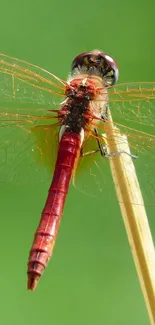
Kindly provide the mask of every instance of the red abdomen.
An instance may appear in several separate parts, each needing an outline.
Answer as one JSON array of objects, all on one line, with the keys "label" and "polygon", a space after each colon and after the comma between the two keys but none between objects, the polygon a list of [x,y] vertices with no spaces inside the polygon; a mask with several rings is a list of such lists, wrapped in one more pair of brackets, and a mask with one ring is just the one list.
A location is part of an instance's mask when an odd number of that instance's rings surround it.
[{"label": "red abdomen", "polygon": [[51,185],[49,189],[48,197],[41,217],[40,223],[37,230],[32,247],[30,252],[28,266],[28,289],[34,290],[37,284],[38,280],[46,266],[52,254],[53,249],[60,222],[61,216],[63,212],[64,205],[70,182],[74,168],[76,160],[78,159],[80,152],[80,135],[75,133],[65,132],[62,137],[59,146],[58,155],[56,163],[55,168],[53,179]]}]

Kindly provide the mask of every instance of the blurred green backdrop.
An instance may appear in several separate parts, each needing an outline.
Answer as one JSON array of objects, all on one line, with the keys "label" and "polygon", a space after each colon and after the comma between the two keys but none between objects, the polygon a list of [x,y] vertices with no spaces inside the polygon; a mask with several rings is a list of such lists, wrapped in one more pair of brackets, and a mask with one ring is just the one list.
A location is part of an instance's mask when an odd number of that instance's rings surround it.
[{"label": "blurred green backdrop", "polygon": [[[107,324],[114,325],[149,324],[148,317],[132,258],[119,208],[112,185],[108,189],[112,191],[111,198],[105,189],[102,202],[81,194],[72,187],[67,201],[53,257],[35,292],[27,292],[26,285],[26,275],[28,254],[32,240],[46,197],[49,184],[45,184],[26,186],[0,185],[1,216],[0,221],[0,254],[1,258],[0,277],[0,324],[7,325],[41,324],[72,325],[96,325]],[[0,19],[0,51],[39,65],[61,77],[66,78],[73,58],[81,52],[98,48],[110,54],[118,61],[120,69],[120,81],[154,80],[155,60],[155,47],[154,36],[155,24],[154,20],[155,4],[154,0],[142,1],[131,0],[127,2],[120,0],[75,1],[67,0],[21,1],[17,0],[11,1],[5,1],[1,2]],[[152,231],[155,235],[155,220],[154,216],[155,208],[149,208],[148,213]]]}]

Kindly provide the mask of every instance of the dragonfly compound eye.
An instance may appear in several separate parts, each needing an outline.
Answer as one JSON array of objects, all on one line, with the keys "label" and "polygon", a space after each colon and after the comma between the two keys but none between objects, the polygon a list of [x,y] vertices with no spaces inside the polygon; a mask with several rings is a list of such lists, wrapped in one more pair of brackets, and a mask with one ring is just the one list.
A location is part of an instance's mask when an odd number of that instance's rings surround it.
[{"label": "dragonfly compound eye", "polygon": [[72,63],[71,72],[72,76],[73,75],[77,73],[86,73],[90,75],[96,75],[100,76],[103,80],[104,86],[111,86],[115,84],[117,82],[119,73],[117,64],[116,63],[113,59],[113,58],[108,55],[97,50],[95,50],[95,51],[82,53],[76,57]]}]

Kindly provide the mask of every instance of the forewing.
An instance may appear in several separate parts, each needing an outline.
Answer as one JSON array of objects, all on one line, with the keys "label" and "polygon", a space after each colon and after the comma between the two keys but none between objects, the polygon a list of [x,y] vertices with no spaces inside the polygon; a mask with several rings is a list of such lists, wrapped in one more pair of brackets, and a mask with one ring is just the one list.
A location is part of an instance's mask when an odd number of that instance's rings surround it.
[{"label": "forewing", "polygon": [[[53,109],[58,111],[61,100],[64,96],[65,82],[41,68],[23,61],[1,54],[0,57],[0,182],[31,183],[45,181],[49,176],[48,174],[50,163],[53,167],[52,158],[55,162],[56,140],[56,132],[58,132],[58,116],[57,112],[52,112]],[[47,142],[50,134],[50,142],[48,147]],[[49,154],[51,158],[47,158],[48,154],[47,152],[50,147]],[[43,163],[37,165],[38,159]],[[45,141],[45,150],[43,150]]]},{"label": "forewing", "polygon": [[[121,84],[113,88],[109,89],[109,101],[107,102],[113,119],[114,135],[115,139],[118,135],[117,127],[120,129],[121,133],[127,136],[131,152],[131,154],[137,156],[137,160],[133,158],[136,170],[146,205],[154,205],[155,189],[155,83],[132,83],[130,84]],[[83,192],[93,192],[94,188],[94,196],[103,198],[104,191],[108,191],[109,195],[111,195],[111,191],[109,189],[109,183],[113,188],[112,180],[108,173],[107,163],[108,159],[113,159],[113,157],[103,158],[98,152],[88,156],[83,156],[79,164],[79,168],[85,166],[86,173],[91,176],[82,177],[82,184]],[[109,122],[104,121],[98,125],[95,121],[92,126],[97,128],[99,135],[100,143],[105,147],[105,123]],[[94,143],[94,137],[91,137],[87,143]],[[107,142],[112,143],[112,137],[108,136]],[[100,90],[100,94],[105,95],[105,90]],[[97,150],[97,143],[93,145],[95,150]],[[90,151],[92,150],[92,146],[90,145]],[[115,152],[112,154],[120,154]],[[90,160],[90,164],[86,163]]]}]

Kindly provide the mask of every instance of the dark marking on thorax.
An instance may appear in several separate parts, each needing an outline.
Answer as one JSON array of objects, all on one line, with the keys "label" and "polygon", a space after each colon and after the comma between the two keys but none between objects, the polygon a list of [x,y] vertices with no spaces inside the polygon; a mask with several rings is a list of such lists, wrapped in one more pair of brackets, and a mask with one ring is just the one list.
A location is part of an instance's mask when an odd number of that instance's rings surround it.
[{"label": "dark marking on thorax", "polygon": [[71,132],[80,133],[81,129],[81,128],[85,129],[86,125],[90,123],[91,122],[93,118],[92,113],[90,110],[90,102],[94,97],[94,93],[92,89],[90,89],[90,86],[77,85],[76,87],[71,87],[66,90],[67,99],[65,103],[62,107],[61,112],[63,113],[62,124],[66,126],[66,131]]}]

